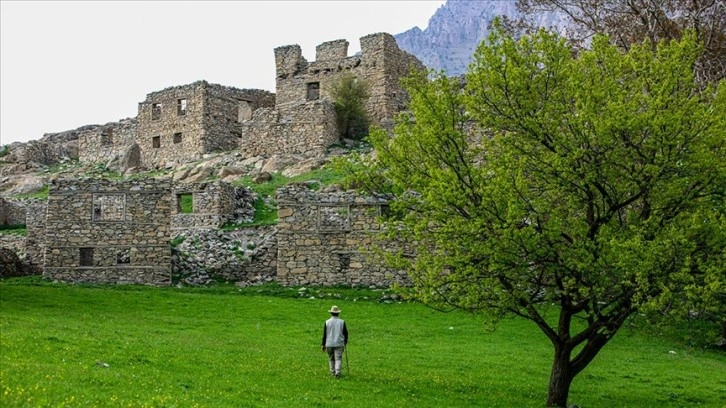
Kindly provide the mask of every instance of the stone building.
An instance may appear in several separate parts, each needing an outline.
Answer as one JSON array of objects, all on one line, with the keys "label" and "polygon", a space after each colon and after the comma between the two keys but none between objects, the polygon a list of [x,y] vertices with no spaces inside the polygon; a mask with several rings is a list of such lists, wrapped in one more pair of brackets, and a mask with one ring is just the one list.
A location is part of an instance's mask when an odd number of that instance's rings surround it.
[{"label": "stone building", "polygon": [[309,62],[303,57],[299,44],[275,48],[276,76],[276,109],[282,112],[295,108],[298,104],[315,100],[330,100],[330,90],[333,83],[339,79],[342,74],[349,74],[366,82],[369,87],[370,95],[366,107],[369,116],[374,124],[387,128],[391,126],[393,117],[405,108],[406,95],[400,84],[400,80],[411,72],[411,69],[424,70],[424,65],[414,56],[400,49],[392,35],[385,33],[375,33],[360,38],[361,53],[348,57],[348,41],[343,39],[326,42],[316,46],[316,61]]},{"label": "stone building", "polygon": [[132,180],[117,182],[95,179],[87,180],[57,180],[50,184],[45,231],[44,277],[67,282],[126,283],[162,285],[171,283],[171,253],[169,245],[172,207],[171,198],[171,181],[162,180]]},{"label": "stone building", "polygon": [[274,109],[260,109],[249,120],[243,122],[239,148],[248,155],[297,154],[314,157],[323,154],[329,146],[339,141],[336,117],[329,89],[344,75],[349,74],[366,82],[369,86],[370,96],[366,103],[366,110],[373,124],[386,128],[392,128],[394,116],[404,109],[406,96],[399,81],[413,69],[425,69],[416,57],[399,49],[393,37],[385,33],[377,33],[360,38],[361,54],[348,56],[348,40],[336,40],[323,43],[316,47],[316,61],[308,62],[303,56],[299,44],[275,48],[276,76],[276,100]]},{"label": "stone building", "polygon": [[93,163],[106,163],[122,154],[126,148],[136,142],[138,122],[136,118],[130,118],[115,122],[111,122],[104,125],[85,126],[79,133],[78,138],[78,154],[80,162]]},{"label": "stone building", "polygon": [[251,118],[252,112],[263,107],[272,107],[275,102],[275,95],[264,90],[250,89],[245,90],[199,81],[192,84],[172,87],[148,94],[144,102],[139,103],[138,112],[138,127],[136,139],[141,150],[142,162],[147,166],[158,167],[174,161],[184,162],[200,158],[203,154],[218,151],[231,150],[238,147],[241,134],[239,126],[240,121]]},{"label": "stone building", "polygon": [[391,270],[372,255],[373,243],[381,229],[377,220],[386,204],[386,200],[360,196],[352,192],[337,192],[317,193],[306,186],[294,184],[278,189],[277,194],[278,209],[277,260],[277,281],[283,285],[340,285],[388,287],[395,283],[406,284],[408,279],[404,272]]}]

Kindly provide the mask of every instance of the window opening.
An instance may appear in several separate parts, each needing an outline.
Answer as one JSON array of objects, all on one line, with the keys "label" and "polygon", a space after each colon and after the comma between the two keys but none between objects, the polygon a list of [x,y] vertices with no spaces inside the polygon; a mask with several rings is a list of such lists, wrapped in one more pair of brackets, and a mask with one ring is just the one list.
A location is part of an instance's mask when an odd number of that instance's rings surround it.
[{"label": "window opening", "polygon": [[156,136],[152,137],[152,147],[155,148],[160,148],[160,136]]},{"label": "window opening", "polygon": [[102,146],[106,147],[112,145],[113,143],[113,130],[109,128],[107,128],[102,130],[101,135],[101,142]]},{"label": "window opening", "polygon": [[178,144],[182,142],[182,133],[180,132],[173,134],[173,142],[174,144]]},{"label": "window opening", "polygon": [[151,119],[153,120],[157,120],[161,118],[162,104],[160,103],[153,103],[152,106]]},{"label": "window opening", "polygon": [[315,100],[319,99],[320,95],[320,83],[318,82],[312,82],[307,84],[307,100]]},{"label": "window opening", "polygon": [[178,213],[187,214],[193,213],[193,194],[189,193],[185,193],[181,194],[177,194],[177,209]]},{"label": "window opening", "polygon": [[187,110],[187,99],[178,99],[177,102],[177,115],[180,116],[186,116]]},{"label": "window opening", "polygon": [[125,221],[125,194],[93,194],[93,212],[92,216],[93,221]]},{"label": "window opening", "polygon": [[117,253],[117,264],[130,264],[130,251],[129,247],[124,249],[120,249]]},{"label": "window opening", "polygon": [[79,259],[80,266],[93,266],[94,250],[94,248],[89,248],[85,247],[87,248],[80,248],[80,261]]},{"label": "window opening", "polygon": [[348,206],[321,206],[319,209],[319,230],[324,231],[350,231],[350,210]]}]

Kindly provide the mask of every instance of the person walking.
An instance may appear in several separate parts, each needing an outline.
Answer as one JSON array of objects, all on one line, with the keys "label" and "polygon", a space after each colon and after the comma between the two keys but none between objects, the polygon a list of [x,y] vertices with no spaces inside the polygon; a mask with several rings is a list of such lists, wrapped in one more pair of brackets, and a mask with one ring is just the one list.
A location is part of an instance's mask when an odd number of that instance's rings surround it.
[{"label": "person walking", "polygon": [[341,311],[337,306],[333,306],[330,310],[331,317],[325,323],[324,327],[321,347],[323,351],[328,353],[329,360],[330,375],[340,379],[341,372],[343,352],[348,341],[349,337],[345,321],[338,317]]}]

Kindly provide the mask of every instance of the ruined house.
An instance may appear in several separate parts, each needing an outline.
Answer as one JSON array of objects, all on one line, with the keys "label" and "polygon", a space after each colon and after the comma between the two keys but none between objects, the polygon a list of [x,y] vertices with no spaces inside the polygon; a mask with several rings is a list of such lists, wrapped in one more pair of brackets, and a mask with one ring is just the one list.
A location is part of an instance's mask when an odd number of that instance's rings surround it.
[{"label": "ruined house", "polygon": [[69,282],[126,283],[163,285],[171,283],[171,251],[169,245],[172,209],[171,182],[167,180],[131,180],[119,182],[95,179],[91,180],[57,180],[50,184],[45,231],[44,277]]},{"label": "ruined house", "polygon": [[[108,163],[135,150],[141,166],[151,168],[192,161],[212,152],[239,149],[246,157],[291,154],[313,157],[324,154],[327,148],[338,141],[335,113],[329,91],[332,84],[346,73],[367,82],[371,95],[365,107],[373,124],[390,129],[394,115],[403,109],[406,96],[398,82],[413,69],[423,69],[422,64],[413,56],[399,49],[392,35],[379,33],[360,38],[361,52],[349,57],[347,40],[327,41],[316,48],[316,61],[308,62],[297,45],[275,48],[276,94],[261,90],[244,90],[201,81],[150,93],[139,103],[137,117],[103,125],[86,126],[79,130],[79,158],[85,163]],[[44,264],[44,276],[61,281],[78,282],[165,284],[171,283],[171,257],[169,244],[172,234],[193,229],[213,229],[240,217],[240,208],[252,205],[230,185],[222,182],[175,185],[169,180],[130,180],[119,182],[96,180],[56,180],[51,186],[46,210],[33,211],[40,215],[28,222],[28,236],[35,249],[31,257]],[[385,268],[370,257],[371,237],[378,229],[375,219],[384,204],[343,192],[320,194],[291,188],[278,192],[279,208],[278,240],[276,261],[265,258],[265,270],[276,264],[278,281],[284,285],[307,284],[330,285],[338,284],[383,286],[405,281],[405,277]]]},{"label": "ruined house", "polygon": [[259,89],[240,89],[200,81],[190,84],[172,87],[148,94],[143,102],[139,103],[137,117],[90,128],[79,134],[79,160],[89,163],[105,163],[123,154],[131,144],[139,145],[141,165],[152,168],[162,167],[171,162],[182,163],[201,158],[205,154],[238,148],[241,135],[240,122],[248,118],[255,109],[274,106],[275,94]]},{"label": "ruined house", "polygon": [[111,123],[84,127],[79,136],[79,159],[87,163],[106,163],[125,154],[131,145],[137,145],[140,152],[140,165],[149,168],[163,167],[170,163],[181,163],[192,161],[212,152],[239,149],[247,156],[270,156],[276,154],[295,154],[312,157],[322,155],[329,146],[339,141],[335,112],[330,96],[330,86],[345,73],[367,82],[371,95],[366,104],[366,110],[373,124],[391,129],[393,117],[404,108],[406,96],[398,82],[413,69],[425,68],[416,57],[398,48],[393,35],[378,33],[360,38],[361,53],[348,57],[348,40],[328,41],[316,47],[316,61],[309,62],[303,57],[299,44],[275,48],[276,78],[276,94],[256,89],[241,89],[200,81],[149,93],[144,101],[139,103],[137,117]]},{"label": "ruined house", "polygon": [[336,119],[330,93],[331,86],[344,75],[351,75],[366,82],[369,86],[370,96],[366,103],[366,111],[373,124],[388,129],[392,128],[394,116],[403,110],[407,96],[400,86],[400,80],[414,69],[421,70],[425,68],[417,58],[398,48],[393,36],[385,33],[377,33],[360,38],[361,53],[348,57],[348,40],[336,40],[323,43],[316,47],[316,61],[308,62],[303,56],[299,44],[275,48],[276,76],[276,100],[274,109],[263,109],[256,111],[250,119],[242,123],[243,134],[239,148],[248,155],[295,154],[314,156],[324,153],[327,147],[339,141]]}]

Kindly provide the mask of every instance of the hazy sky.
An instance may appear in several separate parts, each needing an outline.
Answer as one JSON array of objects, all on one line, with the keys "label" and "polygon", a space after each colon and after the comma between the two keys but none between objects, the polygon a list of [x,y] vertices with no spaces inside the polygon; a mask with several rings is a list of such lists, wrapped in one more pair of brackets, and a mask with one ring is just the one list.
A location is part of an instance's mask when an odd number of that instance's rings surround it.
[{"label": "hazy sky", "polygon": [[343,38],[350,42],[349,56],[360,50],[359,38],[371,33],[382,32],[397,34],[415,26],[425,29],[429,19],[445,1],[218,1],[129,1],[125,2],[97,1],[14,1],[0,0],[0,144],[40,139],[44,133],[65,131],[89,124],[101,124],[135,116],[139,102],[143,101],[147,93],[200,80],[241,88],[258,88],[274,91],[275,67],[273,49],[281,45],[299,44],[309,62],[315,59],[315,46],[323,42]]}]

